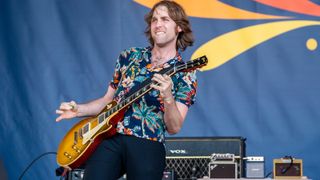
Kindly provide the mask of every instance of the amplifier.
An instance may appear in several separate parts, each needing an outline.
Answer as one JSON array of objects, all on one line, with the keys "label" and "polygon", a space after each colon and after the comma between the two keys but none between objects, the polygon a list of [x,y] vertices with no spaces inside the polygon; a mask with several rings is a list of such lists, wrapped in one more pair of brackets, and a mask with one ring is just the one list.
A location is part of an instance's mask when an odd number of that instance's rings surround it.
[{"label": "amplifier", "polygon": [[[209,164],[211,161],[211,157],[214,153],[219,154],[234,154],[234,160],[236,164],[237,172],[237,178],[244,177],[243,169],[243,158],[245,155],[245,138],[241,137],[177,137],[173,138],[171,137],[166,139],[166,169],[174,169],[178,180],[189,179],[194,179],[201,178],[205,176],[209,176]],[[218,158],[229,158],[229,156],[224,157],[220,156]]]},{"label": "amplifier", "polygon": [[275,179],[282,178],[288,179],[289,178],[298,178],[300,179],[303,175],[303,164],[301,159],[287,158],[283,158],[279,159],[274,159],[273,162],[273,176]]},{"label": "amplifier", "polygon": [[209,178],[230,178],[237,179],[238,174],[237,171],[237,163],[231,162],[212,162],[210,163],[209,164]]},{"label": "amplifier", "polygon": [[249,156],[251,157],[247,157],[243,158],[246,160],[246,178],[264,178],[265,174],[264,157],[262,156]]}]

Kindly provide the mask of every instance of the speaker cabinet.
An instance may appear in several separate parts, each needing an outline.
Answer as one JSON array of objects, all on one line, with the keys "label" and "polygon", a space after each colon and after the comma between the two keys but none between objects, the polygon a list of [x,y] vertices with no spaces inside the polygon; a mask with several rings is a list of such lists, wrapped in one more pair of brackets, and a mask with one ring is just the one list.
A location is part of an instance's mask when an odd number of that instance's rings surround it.
[{"label": "speaker cabinet", "polygon": [[205,176],[209,176],[209,164],[211,160],[211,155],[214,153],[227,153],[235,155],[236,165],[237,178],[244,177],[243,158],[245,155],[245,138],[241,137],[177,137],[173,138],[171,137],[166,139],[165,146],[166,144],[166,169],[173,169],[175,172],[178,180],[187,179],[193,179],[202,178]]}]

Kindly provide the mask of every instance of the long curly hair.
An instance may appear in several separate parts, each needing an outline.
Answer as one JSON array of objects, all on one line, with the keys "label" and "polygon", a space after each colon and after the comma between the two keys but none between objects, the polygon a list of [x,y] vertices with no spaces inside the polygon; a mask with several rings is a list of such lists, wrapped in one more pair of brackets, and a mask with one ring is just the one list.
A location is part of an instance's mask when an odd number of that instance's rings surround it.
[{"label": "long curly hair", "polygon": [[173,1],[165,0],[159,2],[154,5],[150,12],[145,15],[145,21],[147,24],[147,26],[144,32],[148,39],[152,47],[154,45],[154,41],[151,35],[151,22],[155,9],[160,6],[164,6],[167,7],[169,16],[182,30],[178,35],[177,39],[176,48],[182,50],[180,51],[184,51],[188,46],[192,46],[194,41],[190,23],[188,17],[185,12],[183,8],[177,3]]}]

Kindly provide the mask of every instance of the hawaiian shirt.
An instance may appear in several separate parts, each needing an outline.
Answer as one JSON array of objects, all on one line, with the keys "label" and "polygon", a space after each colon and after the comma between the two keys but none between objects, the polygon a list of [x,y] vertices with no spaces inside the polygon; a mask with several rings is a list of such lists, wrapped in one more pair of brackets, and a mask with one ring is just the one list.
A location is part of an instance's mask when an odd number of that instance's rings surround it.
[{"label": "hawaiian shirt", "polygon": [[[166,129],[164,121],[164,105],[159,95],[159,91],[151,88],[151,90],[131,104],[124,115],[124,119],[118,123],[116,132],[127,135],[133,135],[137,137],[144,138],[155,141],[164,142],[165,130]],[[146,80],[151,79],[153,75],[169,65],[171,66],[178,62],[182,62],[182,58],[178,52],[177,56],[164,64],[160,67],[156,68],[151,68],[151,47],[141,48],[137,48],[135,47],[122,51],[116,62],[115,71],[112,79],[110,83],[111,87],[115,89],[114,101],[119,102],[125,98],[132,88],[141,85]],[[194,103],[196,91],[197,83],[195,70],[190,72],[178,72],[171,76],[173,84],[172,91],[175,101],[182,103],[189,107]]]}]

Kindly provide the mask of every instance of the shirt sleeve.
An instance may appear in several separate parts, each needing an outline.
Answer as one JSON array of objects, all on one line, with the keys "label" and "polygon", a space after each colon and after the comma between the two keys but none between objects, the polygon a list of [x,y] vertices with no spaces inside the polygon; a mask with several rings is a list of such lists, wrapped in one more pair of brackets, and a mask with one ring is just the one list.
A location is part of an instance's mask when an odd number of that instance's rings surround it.
[{"label": "shirt sleeve", "polygon": [[193,104],[195,103],[195,101],[197,85],[196,71],[191,71],[193,72],[181,72],[176,75],[178,76],[175,83],[175,99],[176,101],[184,104],[189,107]]},{"label": "shirt sleeve", "polygon": [[126,65],[127,57],[130,52],[130,50],[125,50],[123,51],[122,51],[116,61],[115,67],[114,70],[113,76],[109,84],[113,89],[117,89],[121,80],[122,76],[123,70],[126,69]]}]

